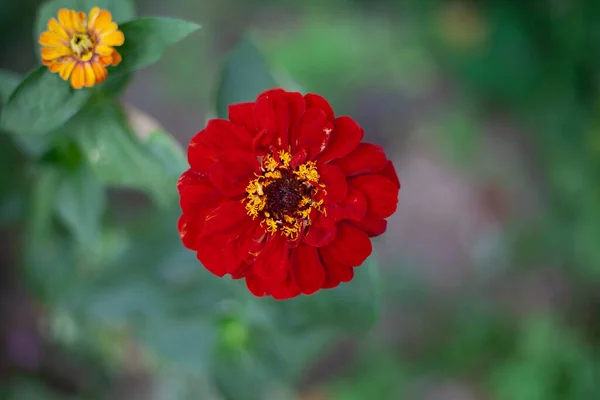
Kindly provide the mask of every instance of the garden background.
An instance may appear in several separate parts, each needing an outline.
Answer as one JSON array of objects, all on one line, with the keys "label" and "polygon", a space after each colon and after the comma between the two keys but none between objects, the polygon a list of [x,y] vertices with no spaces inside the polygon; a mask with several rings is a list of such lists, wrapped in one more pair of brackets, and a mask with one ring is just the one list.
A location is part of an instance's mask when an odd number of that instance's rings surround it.
[{"label": "garden background", "polygon": [[[100,399],[213,400],[591,400],[600,392],[600,3],[593,0],[397,0],[136,0],[138,16],[176,17],[203,26],[168,48],[160,60],[117,84],[128,122],[124,126],[109,108],[97,111],[104,118],[65,133],[37,134],[17,129],[31,122],[17,119],[0,137],[0,400]],[[250,100],[262,90],[275,85],[291,90],[318,93],[329,99],[337,113],[353,116],[365,130],[365,140],[383,145],[396,166],[402,185],[397,213],[390,218],[386,234],[374,240],[376,250],[351,283],[332,290],[282,302],[251,297],[242,281],[215,278],[181,244],[175,227],[179,212],[175,182],[186,166],[183,150],[210,117],[221,116],[227,103]],[[38,0],[0,0],[0,108],[24,76],[39,65],[37,40]],[[98,0],[127,8],[129,1]]]}]

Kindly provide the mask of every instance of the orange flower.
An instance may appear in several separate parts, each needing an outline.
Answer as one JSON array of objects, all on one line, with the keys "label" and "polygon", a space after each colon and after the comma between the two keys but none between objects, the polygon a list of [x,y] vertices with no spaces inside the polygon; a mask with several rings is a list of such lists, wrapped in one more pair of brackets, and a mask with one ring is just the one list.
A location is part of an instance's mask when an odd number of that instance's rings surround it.
[{"label": "orange flower", "polygon": [[74,10],[62,9],[58,11],[58,21],[52,17],[48,23],[48,30],[41,34],[38,42],[42,45],[41,54],[42,62],[54,73],[58,73],[64,81],[70,78],[72,88],[91,87],[104,81],[107,76],[106,66],[117,66],[121,60],[121,56],[114,47],[124,44],[124,35],[113,20],[110,12],[95,7],[89,12],[89,19],[84,12],[78,12]]}]

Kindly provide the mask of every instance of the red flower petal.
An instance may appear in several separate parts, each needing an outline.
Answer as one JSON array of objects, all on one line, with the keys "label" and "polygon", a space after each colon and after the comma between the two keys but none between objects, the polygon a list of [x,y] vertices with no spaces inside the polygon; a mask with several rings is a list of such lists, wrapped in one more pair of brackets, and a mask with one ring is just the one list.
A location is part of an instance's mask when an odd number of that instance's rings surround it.
[{"label": "red flower petal", "polygon": [[330,205],[327,208],[328,216],[337,222],[343,219],[360,220],[364,217],[367,211],[367,201],[365,196],[358,190],[349,186],[347,195],[344,200],[336,204]]},{"label": "red flower petal", "polygon": [[382,234],[386,231],[387,227],[387,220],[380,218],[367,216],[367,217],[359,221],[352,221],[352,224],[362,230],[370,237],[374,237],[378,236]]},{"label": "red flower petal", "polygon": [[228,239],[227,234],[230,234],[234,236],[238,233],[239,227],[243,224],[246,219],[250,218],[246,213],[244,205],[239,200],[229,200],[223,202],[206,216],[203,229],[201,235],[201,239],[207,239],[215,236],[219,237],[223,236]]},{"label": "red flower petal", "polygon": [[398,177],[394,166],[392,162],[390,161],[389,160],[384,169],[379,173],[390,180],[395,184],[396,184],[399,190],[401,188],[401,184]]},{"label": "red flower petal", "polygon": [[325,271],[321,263],[317,249],[309,245],[301,244],[293,251],[292,262],[292,271],[295,282],[304,294],[311,294],[319,290],[322,286],[325,280]]},{"label": "red flower petal", "polygon": [[398,187],[390,180],[380,175],[373,174],[371,175],[363,175],[352,178],[349,182],[351,186],[361,191],[366,197],[368,205],[368,210],[376,217],[384,218],[388,217],[394,213],[397,207],[398,199]]},{"label": "red flower petal", "polygon": [[332,242],[336,234],[336,225],[333,219],[325,216],[324,214],[314,209],[311,215],[311,224],[309,228],[308,233],[304,238],[304,242],[315,247],[322,247]]},{"label": "red flower petal", "polygon": [[351,176],[361,174],[380,172],[386,165],[388,161],[385,155],[383,148],[380,146],[368,143],[361,143],[351,153],[335,162],[335,166],[336,164],[346,176]]},{"label": "red flower petal", "polygon": [[222,199],[222,196],[216,188],[212,184],[208,178],[192,170],[188,170],[182,174],[178,181],[177,186],[180,196],[180,205],[183,212],[187,213],[199,208],[212,207],[216,207]]},{"label": "red flower petal", "polygon": [[259,142],[262,147],[267,147],[272,144],[276,146],[280,149],[287,149],[289,141],[290,119],[290,115],[288,103],[283,95],[279,92],[272,92],[260,96],[255,104],[254,113],[256,126],[259,131],[264,131],[264,134],[269,140]]},{"label": "red flower petal", "polygon": [[[180,235],[181,240],[185,247],[191,250],[196,250],[197,246],[196,242],[198,237],[200,233],[201,227],[197,221],[184,214],[178,219],[178,231]],[[203,220],[199,221],[203,224]]]},{"label": "red flower petal", "polygon": [[233,196],[245,194],[248,183],[253,179],[255,171],[259,168],[259,164],[256,158],[252,153],[236,151],[224,153],[211,168],[210,173],[210,180],[215,187],[222,193],[227,196]]},{"label": "red flower petal", "polygon": [[334,288],[340,285],[340,281],[334,278],[326,269],[326,278],[322,288],[327,289]]},{"label": "red flower petal", "polygon": [[302,116],[292,130],[291,137],[291,144],[292,152],[295,153],[301,149],[306,150],[308,156],[307,159],[312,160],[318,154],[326,148],[330,136],[333,129],[332,123],[328,120],[324,112],[318,109],[308,109]]},{"label": "red flower petal", "polygon": [[220,149],[213,148],[201,140],[202,130],[192,138],[188,147],[188,162],[191,168],[196,171],[207,174],[220,153]]},{"label": "red flower petal", "polygon": [[354,276],[354,272],[352,267],[339,262],[335,259],[330,257],[330,253],[325,254],[321,253],[323,259],[323,263],[328,273],[336,280],[343,282],[348,282],[352,280]]},{"label": "red flower petal", "polygon": [[325,199],[326,204],[339,202],[345,199],[348,192],[348,187],[346,178],[339,168],[336,166],[328,164],[320,164],[318,168],[321,183],[325,185],[326,194]]},{"label": "red flower petal", "polygon": [[247,287],[252,294],[257,297],[263,297],[269,295],[270,293],[265,283],[258,276],[254,275],[247,275],[246,278],[246,283]]},{"label": "red flower petal", "polygon": [[331,106],[327,100],[321,96],[316,94],[308,93],[304,97],[306,104],[306,110],[315,108],[322,110],[326,115],[329,120],[334,120],[335,118],[334,112]]},{"label": "red flower petal", "polygon": [[282,283],[274,285],[270,287],[272,297],[277,300],[283,300],[292,298],[298,296],[301,292],[298,286],[294,281],[290,272],[287,277]]},{"label": "red flower petal", "polygon": [[245,127],[247,131],[253,134],[256,130],[256,126],[254,118],[254,102],[247,102],[245,103],[234,104],[228,106],[228,116],[230,121],[235,124]]},{"label": "red flower petal", "polygon": [[227,272],[233,275],[240,265],[249,261],[253,261],[255,257],[251,253],[257,253],[263,245],[260,240],[260,236],[264,236],[264,230],[260,225],[258,221],[248,218],[245,226],[241,226],[239,234],[228,241],[225,250],[225,262]]},{"label": "red flower petal", "polygon": [[321,163],[325,163],[334,159],[344,157],[355,149],[361,141],[364,135],[362,128],[354,121],[348,117],[344,116],[335,119],[334,125],[334,129],[331,135],[327,148],[317,156],[317,161]]},{"label": "red flower petal", "polygon": [[289,111],[290,129],[294,127],[299,120],[301,116],[306,110],[306,106],[304,98],[301,93],[295,92],[287,92],[283,94],[285,98],[288,103]]},{"label": "red flower petal", "polygon": [[320,252],[327,264],[334,261],[347,266],[360,266],[372,252],[372,247],[370,239],[365,233],[349,224],[343,222],[338,225],[337,235],[335,239],[331,244],[320,249]]},{"label": "red flower petal", "polygon": [[224,151],[231,151],[235,149],[242,151],[249,151],[251,147],[252,136],[250,134],[246,129],[240,126],[233,124],[229,121],[221,119],[212,119],[208,121],[206,129],[200,133],[200,140],[212,147]]},{"label": "red flower petal", "polygon": [[222,277],[227,273],[226,266],[224,259],[224,252],[223,248],[224,243],[214,240],[201,239],[197,241],[198,246],[197,253],[197,258],[207,270],[217,276]]},{"label": "red flower petal", "polygon": [[257,256],[253,266],[253,271],[262,279],[271,283],[280,283],[285,280],[291,267],[290,260],[290,251],[286,244],[287,240],[282,234],[274,234]]}]

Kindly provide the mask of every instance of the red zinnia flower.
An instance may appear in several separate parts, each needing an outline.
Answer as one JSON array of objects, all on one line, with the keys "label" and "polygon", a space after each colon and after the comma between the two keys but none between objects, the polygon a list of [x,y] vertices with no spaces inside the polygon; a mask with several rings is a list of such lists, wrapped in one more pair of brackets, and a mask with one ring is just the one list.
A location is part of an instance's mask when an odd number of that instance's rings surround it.
[{"label": "red zinnia flower", "polygon": [[370,237],[381,235],[386,229],[386,220],[396,209],[400,183],[393,166],[380,146],[362,142],[363,130],[349,117],[336,117],[329,103],[321,96],[274,89],[263,93],[254,102],[229,105],[229,120],[214,119],[209,121],[207,127],[193,137],[188,149],[189,168],[179,179],[178,186],[183,214],[177,225],[184,245],[195,252],[204,267],[219,277],[230,274],[233,279],[245,278],[248,289],[256,296],[271,296],[277,299],[291,298],[301,294],[311,294],[323,288],[331,288],[353,279],[353,268],[361,265],[372,252]]}]

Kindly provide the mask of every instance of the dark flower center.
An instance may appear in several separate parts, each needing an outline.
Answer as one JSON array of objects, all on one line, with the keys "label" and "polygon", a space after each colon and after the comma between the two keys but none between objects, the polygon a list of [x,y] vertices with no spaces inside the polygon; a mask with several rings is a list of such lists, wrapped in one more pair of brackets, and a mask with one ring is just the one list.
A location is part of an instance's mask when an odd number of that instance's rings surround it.
[{"label": "dark flower center", "polygon": [[274,181],[263,189],[266,196],[266,204],[265,211],[271,214],[277,219],[283,218],[283,215],[290,215],[299,209],[301,200],[306,196],[310,196],[308,189],[302,184],[290,170],[281,170],[282,177]]}]

